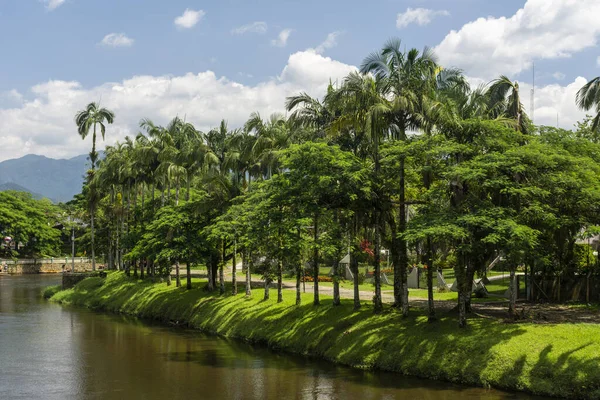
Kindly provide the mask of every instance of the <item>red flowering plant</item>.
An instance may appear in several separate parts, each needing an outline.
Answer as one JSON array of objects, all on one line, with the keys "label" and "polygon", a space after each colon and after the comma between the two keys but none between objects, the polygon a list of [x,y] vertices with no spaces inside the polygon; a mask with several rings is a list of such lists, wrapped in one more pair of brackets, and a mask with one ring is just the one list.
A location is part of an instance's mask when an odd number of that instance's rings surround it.
[{"label": "red flowering plant", "polygon": [[367,239],[363,239],[360,244],[360,248],[362,252],[368,255],[369,259],[375,258],[374,257],[374,251],[372,245]]}]

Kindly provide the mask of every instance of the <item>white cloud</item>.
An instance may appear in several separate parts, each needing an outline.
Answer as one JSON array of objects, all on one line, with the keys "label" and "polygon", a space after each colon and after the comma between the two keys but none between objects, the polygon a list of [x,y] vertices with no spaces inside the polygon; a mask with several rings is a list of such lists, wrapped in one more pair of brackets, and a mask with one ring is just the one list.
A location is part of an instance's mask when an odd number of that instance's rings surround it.
[{"label": "white cloud", "polygon": [[176,18],[174,22],[177,27],[184,29],[188,29],[193,27],[206,15],[205,11],[201,10],[196,10],[186,9],[184,13],[180,16]]},{"label": "white cloud", "polygon": [[443,64],[449,66],[459,66],[469,74],[489,79],[496,77],[500,74],[513,75],[530,68],[533,59],[548,59],[565,58],[584,49],[595,46],[600,35],[600,26],[597,22],[597,15],[600,15],[600,2],[596,0],[527,0],[524,6],[510,17],[497,17],[480,18],[466,24],[457,31],[451,31],[435,49]]},{"label": "white cloud", "polygon": [[258,111],[264,116],[277,112],[283,112],[285,97],[304,90],[313,96],[324,96],[330,80],[341,79],[356,68],[320,55],[311,50],[293,53],[279,76],[254,85],[247,85],[216,75],[210,70],[194,74],[190,73],[180,76],[136,76],[117,83],[108,83],[92,88],[82,87],[78,82],[50,81],[34,86],[21,102],[3,107],[0,102],[0,160],[18,157],[29,153],[42,154],[52,157],[68,157],[89,152],[89,140],[82,141],[74,129],[73,116],[89,102],[101,100],[102,105],[111,109],[116,113],[115,123],[107,128],[107,145],[127,135],[134,135],[139,131],[138,124],[141,118],[148,117],[160,124],[165,124],[176,115],[184,116],[200,129],[205,131],[218,125],[221,119],[226,118],[232,127],[242,126],[252,111]]},{"label": "white cloud", "polygon": [[265,22],[261,21],[257,21],[252,23],[235,28],[230,32],[233,34],[242,35],[248,33],[254,33],[263,34],[267,32],[268,26]]},{"label": "white cloud", "polygon": [[[558,84],[552,84],[541,87],[536,87],[534,100],[535,104],[534,117],[534,121],[536,125],[543,125],[556,126],[558,117],[559,126],[566,129],[572,129],[576,121],[582,120],[586,113],[577,108],[575,100],[577,91],[588,82],[584,77],[577,77],[574,81],[564,87]],[[529,84],[520,82],[520,91],[523,104],[529,115],[531,109],[530,104],[530,95],[531,85]]]},{"label": "white cloud", "polygon": [[559,71],[556,72],[552,74],[553,75],[551,76],[557,80],[563,80],[565,78],[565,74]]},{"label": "white cloud", "polygon": [[325,53],[324,52],[328,49],[334,47],[337,45],[337,39],[341,34],[342,33],[338,31],[334,31],[336,32],[329,33],[325,41],[320,44],[315,48],[315,52],[319,54]]},{"label": "white cloud", "polygon": [[281,31],[276,39],[271,40],[271,45],[278,47],[285,47],[287,44],[287,42],[292,31],[291,29],[285,29]]},{"label": "white cloud", "polygon": [[428,25],[435,17],[440,16],[450,16],[449,12],[445,10],[434,10],[422,8],[409,8],[403,13],[398,13],[396,21],[396,27],[400,29],[404,28],[413,23],[422,26]]},{"label": "white cloud", "polygon": [[111,47],[131,47],[134,43],[134,39],[128,37],[123,33],[111,33],[106,35],[100,43],[101,45]]},{"label": "white cloud", "polygon": [[63,4],[64,4],[65,0],[42,0],[42,1],[46,6],[47,9],[51,11],[57,8]]}]

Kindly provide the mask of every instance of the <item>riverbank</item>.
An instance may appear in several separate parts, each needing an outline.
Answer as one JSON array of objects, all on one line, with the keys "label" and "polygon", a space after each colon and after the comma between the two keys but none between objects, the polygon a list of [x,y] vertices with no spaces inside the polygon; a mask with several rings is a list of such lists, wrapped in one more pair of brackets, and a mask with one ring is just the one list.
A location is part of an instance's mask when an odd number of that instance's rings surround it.
[{"label": "riverbank", "polygon": [[132,315],[190,327],[219,335],[267,345],[272,348],[324,359],[360,368],[374,368],[427,378],[555,396],[592,399],[600,397],[600,351],[596,345],[600,332],[600,324],[508,324],[485,318],[470,318],[468,329],[458,330],[455,315],[441,314],[438,322],[431,325],[420,311],[413,311],[408,319],[402,319],[391,308],[379,315],[374,315],[370,306],[354,312],[351,301],[344,300],[341,307],[332,307],[330,298],[324,297],[320,307],[312,306],[310,294],[303,295],[303,306],[294,306],[295,296],[294,291],[284,291],[284,303],[276,304],[276,291],[272,291],[272,300],[262,301],[262,291],[255,291],[252,297],[211,294],[205,292],[200,281],[195,281],[194,289],[189,291],[162,284],[134,281],[119,273],[109,273],[108,278],[88,278],[71,289],[54,293],[50,300],[60,303],[83,306],[98,310]]}]

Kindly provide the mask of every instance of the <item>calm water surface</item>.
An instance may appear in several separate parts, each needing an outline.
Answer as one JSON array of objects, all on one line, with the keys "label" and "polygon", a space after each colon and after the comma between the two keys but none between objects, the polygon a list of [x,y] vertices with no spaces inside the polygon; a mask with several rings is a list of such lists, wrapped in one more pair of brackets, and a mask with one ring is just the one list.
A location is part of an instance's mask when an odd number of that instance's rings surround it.
[{"label": "calm water surface", "polygon": [[40,299],[43,287],[60,283],[60,276],[14,276],[0,276],[0,399],[251,399],[425,399],[429,400],[470,399],[534,399],[531,397],[403,377],[396,374],[363,372],[318,361],[272,352],[266,349],[204,335],[193,331],[155,326],[135,320],[54,305]]}]

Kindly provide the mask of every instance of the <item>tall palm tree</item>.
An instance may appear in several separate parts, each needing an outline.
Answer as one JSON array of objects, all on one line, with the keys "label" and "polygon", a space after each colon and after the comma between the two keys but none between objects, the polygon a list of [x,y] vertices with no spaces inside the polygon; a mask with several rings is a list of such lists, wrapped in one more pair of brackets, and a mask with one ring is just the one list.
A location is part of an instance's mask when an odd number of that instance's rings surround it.
[{"label": "tall palm tree", "polygon": [[[390,39],[379,52],[372,53],[362,62],[361,73],[373,73],[383,84],[383,96],[389,100],[389,125],[387,130],[391,140],[406,140],[408,130],[416,130],[421,127],[426,119],[426,111],[438,85],[437,75],[442,71],[432,50],[425,48],[422,53],[416,49],[412,49],[407,52],[401,50],[401,41],[397,39]],[[394,267],[394,289],[395,305],[401,307],[403,316],[408,315],[408,291],[407,284],[408,250],[407,242],[402,236],[407,226],[407,207],[405,195],[405,175],[404,158],[400,159],[398,205],[398,222],[390,215],[387,219],[391,229],[392,237],[391,251]]]},{"label": "tall palm tree", "polygon": [[[91,102],[85,109],[78,112],[75,117],[75,123],[78,129],[78,133],[84,140],[92,130],[93,134],[92,139],[92,149],[90,153],[91,172],[88,176],[88,182],[91,183],[94,173],[98,156],[96,149],[97,126],[100,125],[100,130],[103,140],[105,139],[106,124],[113,124],[115,116],[113,112],[105,108],[101,108],[97,103]],[[90,210],[91,246],[92,269],[96,271],[95,259],[94,216],[97,203],[95,190],[92,183],[90,186],[90,200],[89,204]]]},{"label": "tall palm tree", "polygon": [[577,106],[581,109],[587,111],[594,109],[595,115],[592,120],[592,129],[594,132],[598,131],[600,124],[600,76],[594,78],[586,84],[577,92],[576,99]]}]

